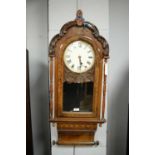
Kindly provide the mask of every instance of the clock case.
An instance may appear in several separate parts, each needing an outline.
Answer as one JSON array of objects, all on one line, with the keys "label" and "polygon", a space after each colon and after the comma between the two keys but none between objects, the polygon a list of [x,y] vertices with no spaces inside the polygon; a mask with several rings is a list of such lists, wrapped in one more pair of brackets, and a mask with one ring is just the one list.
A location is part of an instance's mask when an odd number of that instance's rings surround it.
[{"label": "clock case", "polygon": [[[50,86],[49,84],[50,96],[50,120],[53,124],[57,123],[58,139],[57,144],[70,145],[80,144],[78,145],[87,144],[95,144],[94,139],[95,132],[97,128],[98,122],[100,125],[105,122],[104,115],[105,107],[106,85],[106,76],[105,72],[107,59],[109,58],[109,47],[107,41],[103,37],[99,35],[99,32],[95,25],[91,23],[84,20],[82,16],[82,11],[78,10],[76,15],[76,19],[67,23],[61,28],[60,33],[54,36],[50,43],[49,48],[49,74],[50,81],[49,79]],[[75,83],[79,83],[88,82],[93,81],[93,95],[92,112],[69,112],[63,111],[63,82]],[[80,73],[75,73],[69,70],[65,65],[63,59],[63,55],[66,47],[72,42],[77,40],[81,40],[86,42],[90,44],[93,48],[95,53],[95,61],[94,65],[91,69],[86,72],[79,74]],[[103,89],[102,86],[102,81],[103,83]]]}]

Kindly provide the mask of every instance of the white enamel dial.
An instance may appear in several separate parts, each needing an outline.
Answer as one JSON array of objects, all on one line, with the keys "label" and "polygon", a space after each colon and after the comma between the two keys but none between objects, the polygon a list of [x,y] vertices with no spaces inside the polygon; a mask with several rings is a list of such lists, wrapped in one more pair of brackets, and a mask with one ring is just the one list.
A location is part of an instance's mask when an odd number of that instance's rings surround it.
[{"label": "white enamel dial", "polygon": [[78,40],[80,41],[75,41],[69,44],[65,50],[64,55],[64,62],[68,69],[69,69],[74,72],[79,73],[83,73],[87,71],[92,68],[92,67],[94,64],[95,60],[95,56],[94,51],[91,45],[88,43],[84,41]]}]

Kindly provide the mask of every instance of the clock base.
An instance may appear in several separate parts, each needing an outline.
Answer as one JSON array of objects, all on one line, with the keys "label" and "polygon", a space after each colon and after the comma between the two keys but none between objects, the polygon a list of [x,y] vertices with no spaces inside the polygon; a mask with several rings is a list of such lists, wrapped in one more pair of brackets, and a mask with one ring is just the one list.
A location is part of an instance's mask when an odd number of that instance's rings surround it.
[{"label": "clock base", "polygon": [[82,123],[78,122],[80,123],[58,123],[57,127],[58,131],[58,140],[57,144],[62,145],[94,145],[94,137],[97,126],[97,124],[95,123],[90,123],[84,124],[86,123]]}]

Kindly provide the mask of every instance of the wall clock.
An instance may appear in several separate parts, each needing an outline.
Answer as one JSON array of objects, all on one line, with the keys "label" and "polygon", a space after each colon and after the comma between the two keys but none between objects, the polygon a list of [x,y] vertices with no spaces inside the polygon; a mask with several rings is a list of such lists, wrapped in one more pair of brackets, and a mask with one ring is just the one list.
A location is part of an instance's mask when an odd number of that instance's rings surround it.
[{"label": "wall clock", "polygon": [[62,145],[88,145],[95,144],[94,138],[95,132],[97,128],[97,124],[105,123],[104,114],[105,108],[106,86],[106,64],[109,57],[109,47],[107,42],[104,37],[100,36],[98,30],[95,25],[89,22],[85,21],[82,15],[82,11],[78,10],[76,15],[76,19],[65,24],[61,27],[60,33],[53,37],[50,43],[49,48],[49,59],[50,87],[49,85],[50,93],[50,121],[57,126],[58,137],[57,144]]}]

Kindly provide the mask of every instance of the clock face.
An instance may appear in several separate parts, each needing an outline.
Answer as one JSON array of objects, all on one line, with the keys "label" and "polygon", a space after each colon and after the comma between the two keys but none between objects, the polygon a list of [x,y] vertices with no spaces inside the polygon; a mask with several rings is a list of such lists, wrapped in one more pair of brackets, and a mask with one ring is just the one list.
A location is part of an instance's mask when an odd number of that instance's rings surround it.
[{"label": "clock face", "polygon": [[84,41],[75,41],[71,43],[70,43],[67,47],[64,53],[64,62],[68,69],[69,69],[73,72],[79,73],[83,73],[87,71],[92,68],[93,64],[94,66],[95,58],[95,54],[93,49],[91,45],[88,43]]}]

